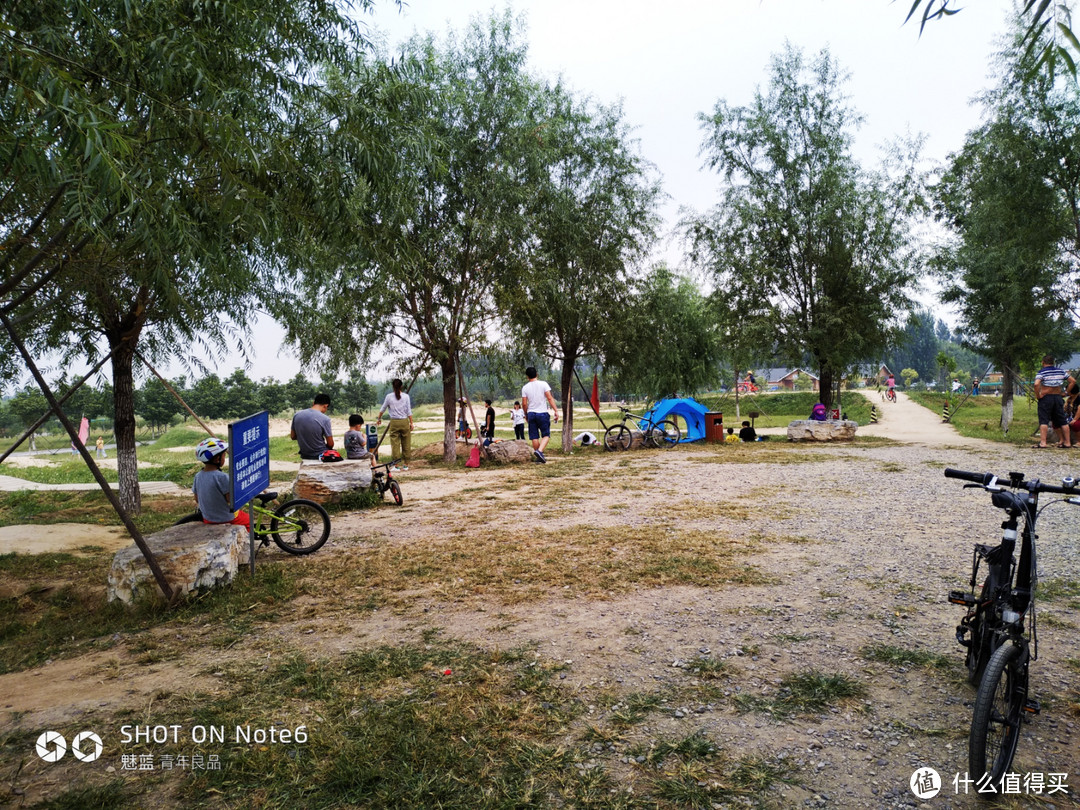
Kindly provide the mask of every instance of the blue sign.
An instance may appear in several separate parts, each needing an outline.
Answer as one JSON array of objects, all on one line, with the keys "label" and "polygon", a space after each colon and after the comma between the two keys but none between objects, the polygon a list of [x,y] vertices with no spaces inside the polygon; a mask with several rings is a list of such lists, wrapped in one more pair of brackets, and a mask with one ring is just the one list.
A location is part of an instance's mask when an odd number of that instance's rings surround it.
[{"label": "blue sign", "polygon": [[263,411],[228,425],[228,437],[230,458],[231,506],[232,510],[239,510],[256,495],[270,486],[269,450],[269,411]]}]

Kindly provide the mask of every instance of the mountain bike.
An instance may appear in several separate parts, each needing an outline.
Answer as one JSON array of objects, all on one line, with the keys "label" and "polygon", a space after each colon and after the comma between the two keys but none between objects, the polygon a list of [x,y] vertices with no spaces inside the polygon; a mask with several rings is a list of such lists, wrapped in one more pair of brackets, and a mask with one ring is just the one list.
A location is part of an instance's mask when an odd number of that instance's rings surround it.
[{"label": "mountain bike", "polygon": [[[398,459],[373,467],[371,490],[383,498],[388,490],[391,494],[394,501],[398,506],[402,505],[403,499],[399,483],[393,479],[391,468],[402,459]],[[384,472],[377,471],[384,468]]]},{"label": "mountain bike", "polygon": [[681,441],[681,431],[676,423],[671,420],[656,421],[644,415],[635,414],[623,406],[619,408],[622,413],[621,423],[613,425],[607,429],[604,435],[604,447],[610,451],[630,449],[633,439],[634,428],[626,423],[631,420],[638,420],[638,432],[642,434],[645,446],[670,449]]},{"label": "mountain bike", "polygon": [[[967,649],[966,661],[969,683],[978,686],[969,739],[969,778],[995,792],[1012,765],[1023,721],[1041,711],[1038,701],[1028,697],[1029,664],[1037,658],[1035,592],[1037,583],[1036,522],[1042,510],[1037,503],[1042,492],[1075,496],[1050,503],[1080,504],[1080,482],[1070,478],[1062,479],[1063,486],[1044,484],[1037,479],[1026,480],[1023,473],[1009,472],[1007,483],[991,473],[978,473],[946,468],[944,476],[971,482],[964,487],[977,487],[991,493],[992,505],[1006,512],[1001,543],[995,546],[975,543],[969,591],[950,591],[948,601],[968,608],[956,631],[956,640]],[[980,584],[980,568],[985,564],[985,575]],[[1014,555],[1019,537],[1019,561]],[[1022,517],[1024,526],[1017,532]]]},{"label": "mountain bike", "polygon": [[[268,546],[271,538],[283,551],[296,555],[310,554],[322,547],[328,538],[330,530],[330,518],[325,509],[318,503],[305,499],[290,499],[271,511],[266,505],[277,498],[277,492],[267,492],[256,495],[252,504],[254,533],[261,541],[256,551]],[[197,511],[183,517],[172,525],[203,521],[202,513]]]}]

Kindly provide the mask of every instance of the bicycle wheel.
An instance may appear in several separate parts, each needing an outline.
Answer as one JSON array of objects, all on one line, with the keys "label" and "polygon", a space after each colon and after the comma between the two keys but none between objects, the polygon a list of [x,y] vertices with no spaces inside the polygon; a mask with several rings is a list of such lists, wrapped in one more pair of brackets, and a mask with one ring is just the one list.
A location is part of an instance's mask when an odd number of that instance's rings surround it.
[{"label": "bicycle wheel", "polygon": [[650,438],[653,445],[658,448],[670,449],[677,445],[681,439],[681,431],[676,423],[671,420],[664,420],[652,426],[650,433]]},{"label": "bicycle wheel", "polygon": [[980,685],[984,671],[993,652],[994,631],[987,619],[987,613],[992,607],[988,602],[996,591],[988,577],[984,582],[974,614],[969,624],[970,633],[968,650],[965,662],[968,672],[968,683],[976,687]]},{"label": "bicycle wheel", "polygon": [[312,501],[304,499],[293,499],[280,506],[275,512],[270,524],[270,532],[275,543],[283,550],[289,553],[299,555],[312,553],[321,547],[327,540],[330,530],[330,517],[322,506]]},{"label": "bicycle wheel", "polygon": [[976,699],[969,741],[969,777],[979,780],[988,772],[991,776],[991,784],[999,790],[1001,777],[1009,771],[1018,745],[1028,689],[1027,666],[1022,660],[1023,650],[1017,644],[1007,643],[997,649],[987,665]]},{"label": "bicycle wheel", "polygon": [[632,431],[623,424],[618,424],[608,428],[604,436],[604,445],[606,449],[610,451],[627,450],[630,448],[632,440]]},{"label": "bicycle wheel", "polygon": [[389,484],[389,490],[396,504],[399,506],[403,504],[403,498],[400,486],[397,481],[391,480]]}]

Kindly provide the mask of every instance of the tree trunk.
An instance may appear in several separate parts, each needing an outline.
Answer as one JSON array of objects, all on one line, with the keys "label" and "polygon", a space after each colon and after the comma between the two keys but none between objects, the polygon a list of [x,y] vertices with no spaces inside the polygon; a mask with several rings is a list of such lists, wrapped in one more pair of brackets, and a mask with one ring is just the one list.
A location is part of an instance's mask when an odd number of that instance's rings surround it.
[{"label": "tree trunk", "polygon": [[830,410],[833,400],[833,381],[834,375],[832,369],[824,368],[820,368],[819,391],[819,399],[825,407],[827,412]]},{"label": "tree trunk", "polygon": [[1012,421],[1013,413],[1013,405],[1015,381],[1011,367],[1011,362],[1001,363],[1002,373],[1002,401],[1001,428],[1003,432],[1007,433]]},{"label": "tree trunk", "polygon": [[121,338],[114,343],[110,337],[112,351],[114,422],[114,430],[116,441],[116,456],[118,465],[119,487],[118,499],[123,508],[131,515],[141,514],[141,501],[137,462],[137,447],[135,437],[134,385],[133,380],[134,340]]},{"label": "tree trunk", "polygon": [[562,453],[569,454],[573,449],[573,421],[572,392],[575,358],[569,357],[562,357],[562,364],[560,388],[563,415],[562,436]]},{"label": "tree trunk", "polygon": [[455,435],[457,411],[457,370],[453,356],[449,356],[447,359],[440,361],[443,385],[444,425],[444,450],[443,461],[453,464],[456,460],[456,439]]}]

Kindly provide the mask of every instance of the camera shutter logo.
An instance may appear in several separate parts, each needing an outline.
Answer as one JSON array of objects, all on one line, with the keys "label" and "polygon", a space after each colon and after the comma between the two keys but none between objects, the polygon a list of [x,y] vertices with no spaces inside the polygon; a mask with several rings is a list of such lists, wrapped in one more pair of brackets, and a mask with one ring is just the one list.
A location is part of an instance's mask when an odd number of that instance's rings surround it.
[{"label": "camera shutter logo", "polygon": [[60,733],[53,731],[46,731],[39,736],[36,742],[36,750],[39,757],[46,762],[55,762],[61,759],[66,752],[67,748],[66,742],[64,738]]},{"label": "camera shutter logo", "polygon": [[[72,742],[71,749],[75,757],[81,761],[86,762],[92,762],[99,758],[103,749],[103,744],[101,739],[96,733],[89,731],[83,731],[76,735]],[[92,751],[87,749],[92,747]]]}]

